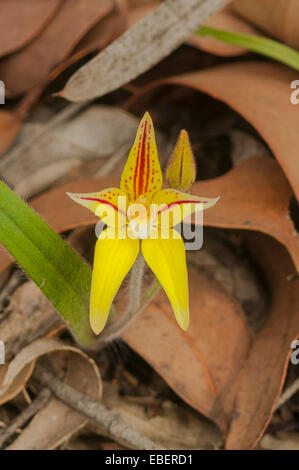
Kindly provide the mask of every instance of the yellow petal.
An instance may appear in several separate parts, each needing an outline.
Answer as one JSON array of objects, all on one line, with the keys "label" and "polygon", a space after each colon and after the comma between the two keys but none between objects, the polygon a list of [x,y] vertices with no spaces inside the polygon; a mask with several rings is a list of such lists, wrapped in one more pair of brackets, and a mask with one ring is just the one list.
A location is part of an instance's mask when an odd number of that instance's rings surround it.
[{"label": "yellow petal", "polygon": [[128,202],[126,193],[124,193],[120,188],[108,188],[99,192],[89,193],[66,193],[71,199],[92,211],[106,224],[109,226],[120,226],[126,224],[126,214]]},{"label": "yellow petal", "polygon": [[123,191],[127,193],[130,201],[134,201],[141,195],[151,198],[155,192],[161,189],[162,185],[162,174],[156,145],[154,129],[152,119],[147,111],[140,123],[133,146],[131,150],[121,178],[121,182],[120,186]]},{"label": "yellow petal", "polygon": [[171,304],[177,321],[180,327],[184,330],[188,329],[189,321],[188,278],[186,264],[185,250],[183,241],[176,231],[171,230],[171,239],[155,239],[149,238],[142,241],[142,250],[145,260],[158,279],[165,291]]},{"label": "yellow petal", "polygon": [[114,229],[110,228],[104,230],[97,241],[95,249],[90,302],[90,321],[91,327],[95,334],[99,334],[103,329],[106,323],[113,300],[123,280],[135,262],[140,247],[139,240],[133,240],[128,238],[122,239],[114,238]]},{"label": "yellow petal", "polygon": [[[151,203],[153,207],[153,212],[156,212],[158,216],[157,224],[162,227],[172,227],[177,224],[190,215],[199,210],[207,209],[213,206],[220,198],[211,199],[211,198],[200,197],[181,192],[173,189],[166,189],[164,190],[160,190],[154,197]],[[155,211],[153,205],[157,205],[156,209]]]},{"label": "yellow petal", "polygon": [[183,129],[180,134],[173,153],[169,161],[166,173],[167,180],[170,187],[182,191],[188,191],[195,180],[196,176],[196,168],[192,150],[190,144],[188,133]]}]

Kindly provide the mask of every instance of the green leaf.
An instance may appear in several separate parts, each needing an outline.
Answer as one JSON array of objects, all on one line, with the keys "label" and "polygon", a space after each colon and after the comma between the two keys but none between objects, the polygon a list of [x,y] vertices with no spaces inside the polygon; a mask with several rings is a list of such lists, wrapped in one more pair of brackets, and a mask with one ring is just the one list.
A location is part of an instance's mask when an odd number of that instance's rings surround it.
[{"label": "green leaf", "polygon": [[0,241],[28,275],[38,286],[64,318],[78,341],[85,347],[92,347],[95,343],[95,337],[90,327],[88,314],[89,294],[91,282],[91,270],[60,236],[53,230],[24,202],[7,187],[4,183],[0,181]]},{"label": "green leaf", "polygon": [[205,36],[211,36],[216,39],[227,43],[232,44],[269,57],[291,67],[298,71],[299,71],[299,52],[292,48],[286,45],[274,40],[266,38],[255,36],[246,35],[238,33],[234,33],[206,26],[202,26],[197,32],[198,35]]}]

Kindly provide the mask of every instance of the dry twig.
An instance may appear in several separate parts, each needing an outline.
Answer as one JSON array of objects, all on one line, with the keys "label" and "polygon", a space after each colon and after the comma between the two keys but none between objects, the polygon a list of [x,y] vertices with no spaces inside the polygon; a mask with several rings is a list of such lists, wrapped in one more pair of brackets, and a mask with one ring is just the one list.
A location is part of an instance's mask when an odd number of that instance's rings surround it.
[{"label": "dry twig", "polygon": [[154,443],[154,442],[140,434],[124,422],[121,416],[116,412],[109,409],[101,403],[92,399],[70,386],[64,383],[47,370],[37,365],[34,375],[34,378],[45,387],[49,388],[55,396],[73,408],[96,422],[105,428],[112,438],[119,439],[124,443],[128,444],[129,447],[144,450],[158,450],[162,448]]},{"label": "dry twig", "polygon": [[45,406],[49,399],[51,395],[51,391],[47,388],[43,388],[37,397],[33,400],[31,404],[26,408],[8,425],[4,429],[0,431],[0,448],[2,448],[3,444],[21,427],[41,409]]}]

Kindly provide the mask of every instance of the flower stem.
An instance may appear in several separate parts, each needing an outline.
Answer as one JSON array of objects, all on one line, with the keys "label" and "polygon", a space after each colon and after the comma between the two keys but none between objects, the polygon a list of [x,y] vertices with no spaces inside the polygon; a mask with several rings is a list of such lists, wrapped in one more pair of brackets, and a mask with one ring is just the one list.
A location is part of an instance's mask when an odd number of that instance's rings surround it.
[{"label": "flower stem", "polygon": [[128,307],[125,313],[118,321],[107,327],[99,338],[100,344],[104,344],[112,341],[121,335],[131,324],[143,310],[153,298],[160,288],[160,284],[156,278],[152,284],[142,297],[142,281],[144,273],[145,263],[142,255],[139,255],[132,269],[129,287],[129,295],[130,299]]}]

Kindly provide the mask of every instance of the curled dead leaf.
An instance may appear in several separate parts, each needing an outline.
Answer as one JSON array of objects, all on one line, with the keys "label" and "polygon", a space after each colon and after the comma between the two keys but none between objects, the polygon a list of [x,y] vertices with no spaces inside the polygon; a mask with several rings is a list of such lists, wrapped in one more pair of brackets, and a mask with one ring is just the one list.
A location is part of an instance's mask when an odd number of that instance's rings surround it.
[{"label": "curled dead leaf", "polygon": [[297,269],[299,272],[299,238],[293,223],[289,215],[289,206],[292,195],[292,191],[284,175],[276,161],[267,157],[254,157],[245,161],[224,175],[215,179],[196,183],[193,187],[192,192],[198,195],[204,194],[208,197],[217,194],[222,197],[212,210],[204,212],[204,223],[209,226],[250,230],[256,230],[272,236],[285,245],[293,259]]},{"label": "curled dead leaf", "polygon": [[[99,372],[95,362],[78,349],[67,345],[55,339],[45,338],[35,341],[23,349],[9,364],[1,384],[0,395],[0,403],[4,403],[14,397],[22,390],[32,373],[37,359],[42,364],[52,368],[58,374],[64,369],[64,382],[95,399],[101,398],[102,392],[102,384]],[[27,427],[9,448],[14,449],[50,449],[55,447],[68,436],[86,424],[88,419],[55,398],[51,398],[48,404],[35,416]]]},{"label": "curled dead leaf", "polygon": [[273,414],[284,383],[292,349],[291,342],[299,336],[299,320],[298,316],[299,300],[298,279],[291,282],[286,278],[295,272],[294,266],[284,247],[269,237],[252,232],[247,235],[248,245],[254,259],[267,280],[272,295],[271,304],[268,320],[266,325],[256,336],[253,342],[250,354],[244,368],[239,386],[234,413],[226,444],[227,449],[246,449],[255,447],[268,425]]}]

